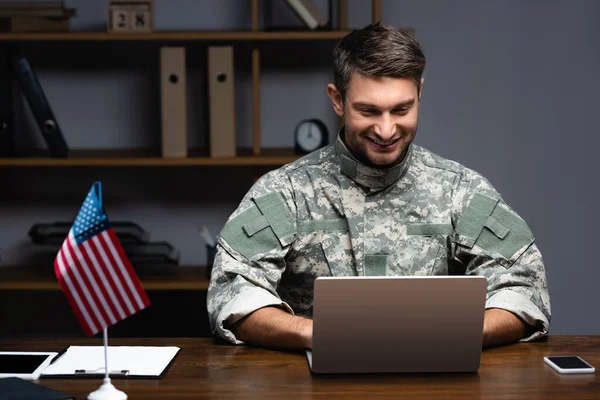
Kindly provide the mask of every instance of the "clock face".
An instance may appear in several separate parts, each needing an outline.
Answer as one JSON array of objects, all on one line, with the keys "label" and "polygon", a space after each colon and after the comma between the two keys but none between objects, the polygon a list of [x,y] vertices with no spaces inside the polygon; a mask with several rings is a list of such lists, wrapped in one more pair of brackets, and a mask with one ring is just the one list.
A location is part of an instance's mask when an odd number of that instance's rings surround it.
[{"label": "clock face", "polygon": [[305,121],[298,127],[297,132],[296,138],[298,146],[304,151],[310,152],[315,150],[319,148],[324,142],[324,135],[326,134],[319,125],[312,121]]}]

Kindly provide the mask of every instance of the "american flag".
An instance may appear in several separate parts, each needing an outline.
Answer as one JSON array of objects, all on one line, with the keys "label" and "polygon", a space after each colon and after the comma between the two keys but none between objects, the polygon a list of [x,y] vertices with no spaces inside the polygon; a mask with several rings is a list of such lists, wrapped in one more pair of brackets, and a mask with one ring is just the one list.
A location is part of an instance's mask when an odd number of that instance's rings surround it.
[{"label": "american flag", "polygon": [[60,285],[86,334],[90,336],[128,317],[150,305],[148,298],[114,231],[111,227],[102,205],[101,182],[95,182],[87,196],[68,235],[58,253],[54,263],[54,271]]}]

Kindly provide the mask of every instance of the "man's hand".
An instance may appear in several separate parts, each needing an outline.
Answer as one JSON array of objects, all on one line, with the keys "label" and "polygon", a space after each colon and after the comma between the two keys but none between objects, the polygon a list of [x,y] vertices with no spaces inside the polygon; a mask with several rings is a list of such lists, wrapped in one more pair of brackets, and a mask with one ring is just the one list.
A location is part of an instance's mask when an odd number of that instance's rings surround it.
[{"label": "man's hand", "polygon": [[306,318],[292,315],[278,307],[264,307],[250,314],[234,324],[230,328],[239,340],[262,347],[277,348],[306,349],[312,349],[313,320]]},{"label": "man's hand", "polygon": [[483,343],[483,347],[492,347],[514,342],[518,341],[526,336],[528,332],[528,326],[520,319],[512,313],[502,309],[492,308],[486,310],[484,316]]}]

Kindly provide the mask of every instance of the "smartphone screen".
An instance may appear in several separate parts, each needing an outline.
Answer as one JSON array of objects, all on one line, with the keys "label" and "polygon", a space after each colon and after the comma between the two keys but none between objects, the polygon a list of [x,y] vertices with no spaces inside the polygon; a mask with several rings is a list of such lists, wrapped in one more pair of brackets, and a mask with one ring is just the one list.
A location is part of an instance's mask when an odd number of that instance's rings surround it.
[{"label": "smartphone screen", "polygon": [[560,368],[565,369],[578,369],[591,368],[591,366],[582,360],[578,357],[574,356],[552,356],[547,358]]}]

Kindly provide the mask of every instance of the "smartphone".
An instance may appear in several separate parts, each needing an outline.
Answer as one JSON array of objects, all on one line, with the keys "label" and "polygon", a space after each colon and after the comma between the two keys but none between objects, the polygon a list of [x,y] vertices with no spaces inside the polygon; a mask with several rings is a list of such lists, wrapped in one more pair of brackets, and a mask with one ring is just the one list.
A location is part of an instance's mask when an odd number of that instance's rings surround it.
[{"label": "smartphone", "polygon": [[594,373],[596,369],[579,357],[575,356],[548,356],[544,358],[545,363],[561,374],[577,374]]}]

